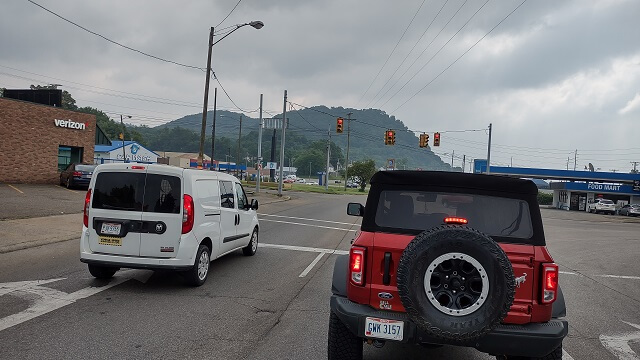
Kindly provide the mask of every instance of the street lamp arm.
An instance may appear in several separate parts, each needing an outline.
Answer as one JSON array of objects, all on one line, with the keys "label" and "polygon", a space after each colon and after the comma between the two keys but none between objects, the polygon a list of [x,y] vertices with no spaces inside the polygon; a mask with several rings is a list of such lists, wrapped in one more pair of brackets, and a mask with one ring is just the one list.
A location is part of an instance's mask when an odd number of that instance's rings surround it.
[{"label": "street lamp arm", "polygon": [[257,29],[263,28],[264,24],[260,21],[253,21],[249,23],[239,24],[237,24],[235,28],[213,43],[212,46],[218,43],[231,34],[240,28],[249,25]]}]

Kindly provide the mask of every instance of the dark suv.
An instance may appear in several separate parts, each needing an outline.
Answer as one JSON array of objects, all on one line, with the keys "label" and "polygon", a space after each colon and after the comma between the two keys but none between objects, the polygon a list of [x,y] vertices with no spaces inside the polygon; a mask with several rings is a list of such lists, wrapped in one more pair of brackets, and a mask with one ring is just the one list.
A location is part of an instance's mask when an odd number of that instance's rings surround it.
[{"label": "dark suv", "polygon": [[558,285],[558,268],[547,251],[535,184],[530,181],[499,176],[442,172],[382,171],[373,176],[366,206],[350,202],[347,214],[363,217],[361,229],[354,240],[348,256],[339,257],[336,262],[333,277],[328,344],[328,359],[361,359],[364,342],[380,348],[387,340],[428,346],[444,344],[472,347],[502,359],[562,359],[562,342],[568,331],[564,299]]}]

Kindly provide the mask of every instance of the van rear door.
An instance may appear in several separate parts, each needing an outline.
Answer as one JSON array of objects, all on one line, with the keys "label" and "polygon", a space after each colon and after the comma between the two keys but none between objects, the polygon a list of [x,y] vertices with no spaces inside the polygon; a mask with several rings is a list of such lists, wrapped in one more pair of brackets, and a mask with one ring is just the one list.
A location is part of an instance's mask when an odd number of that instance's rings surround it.
[{"label": "van rear door", "polygon": [[183,184],[173,168],[153,168],[149,167],[146,178],[141,227],[140,256],[147,257],[168,258],[173,257],[177,254],[182,232],[182,218]]},{"label": "van rear door", "polygon": [[89,246],[92,251],[98,253],[132,256],[140,256],[140,233],[137,228],[142,218],[142,209],[144,193],[146,170],[135,170],[123,169],[118,171],[98,172],[93,190],[91,210],[89,212]]}]

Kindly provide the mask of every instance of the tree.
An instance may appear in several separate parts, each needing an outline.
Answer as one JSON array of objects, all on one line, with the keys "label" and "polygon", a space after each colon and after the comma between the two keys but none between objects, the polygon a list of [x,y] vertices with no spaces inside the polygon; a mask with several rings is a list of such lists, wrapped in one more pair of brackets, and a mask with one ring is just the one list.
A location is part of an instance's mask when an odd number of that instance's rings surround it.
[{"label": "tree", "polygon": [[326,159],[326,155],[316,149],[310,149],[303,151],[299,152],[296,158],[294,158],[294,163],[297,168],[297,175],[302,176],[309,175],[309,169],[311,172],[311,177],[318,172],[324,171],[325,163]]},{"label": "tree", "polygon": [[[98,109],[90,107],[84,107],[80,108],[76,108],[75,111],[95,115],[97,124],[105,133],[110,140],[119,140],[119,135],[123,130],[120,123],[110,119],[108,115],[102,111]],[[131,126],[125,126],[125,130],[124,134],[125,140],[132,140],[146,146],[147,143],[142,135]]]},{"label": "tree", "polygon": [[360,192],[364,192],[366,186],[369,182],[371,178],[376,172],[376,168],[375,161],[371,159],[366,160],[354,162],[349,168],[349,179],[359,184],[360,188]]}]

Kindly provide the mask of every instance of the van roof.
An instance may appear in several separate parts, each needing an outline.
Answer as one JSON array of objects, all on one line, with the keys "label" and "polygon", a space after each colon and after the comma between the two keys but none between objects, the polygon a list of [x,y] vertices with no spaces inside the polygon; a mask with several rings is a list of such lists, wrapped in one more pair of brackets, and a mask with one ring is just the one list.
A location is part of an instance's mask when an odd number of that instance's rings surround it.
[{"label": "van roof", "polygon": [[125,163],[111,163],[107,164],[101,164],[96,168],[96,172],[112,172],[131,169],[135,166],[142,167],[148,171],[161,170],[164,172],[170,172],[180,177],[189,176],[198,176],[215,177],[222,180],[233,181],[239,181],[235,176],[222,172],[197,169],[187,169],[170,165],[160,164]]}]

